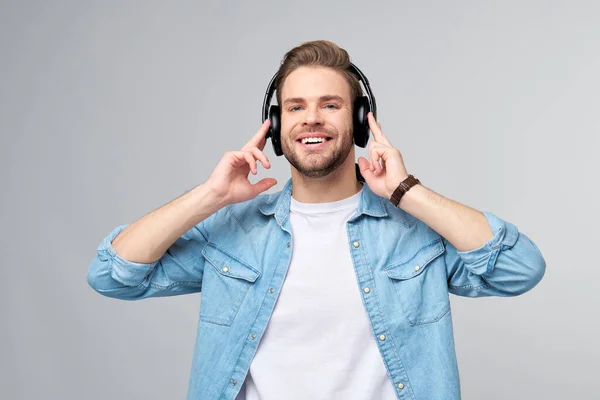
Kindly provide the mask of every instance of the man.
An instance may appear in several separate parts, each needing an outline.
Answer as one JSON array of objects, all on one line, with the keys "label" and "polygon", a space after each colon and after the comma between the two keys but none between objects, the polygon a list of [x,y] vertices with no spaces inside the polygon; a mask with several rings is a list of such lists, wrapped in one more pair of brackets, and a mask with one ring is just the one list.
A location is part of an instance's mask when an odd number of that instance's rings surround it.
[{"label": "man", "polygon": [[[489,212],[481,212],[436,194],[408,173],[399,150],[390,142],[370,111],[367,124],[374,137],[368,143],[368,159],[360,156],[356,172],[355,156],[357,99],[361,90],[346,51],[327,41],[313,41],[301,45],[287,53],[277,75],[278,119],[267,119],[242,150],[227,152],[204,183],[129,225],[120,225],[104,238],[88,271],[88,283],[104,296],[130,300],[201,292],[200,318],[187,399],[386,399],[451,400],[460,398],[460,385],[454,346],[449,294],[472,297],[520,295],[535,287],[545,273],[545,261],[536,245],[514,225]],[[279,193],[263,194],[278,182],[269,177],[251,185],[247,174],[257,174],[257,161],[269,170],[271,164],[263,152],[268,132],[280,132],[273,139],[291,165],[291,178]]]}]

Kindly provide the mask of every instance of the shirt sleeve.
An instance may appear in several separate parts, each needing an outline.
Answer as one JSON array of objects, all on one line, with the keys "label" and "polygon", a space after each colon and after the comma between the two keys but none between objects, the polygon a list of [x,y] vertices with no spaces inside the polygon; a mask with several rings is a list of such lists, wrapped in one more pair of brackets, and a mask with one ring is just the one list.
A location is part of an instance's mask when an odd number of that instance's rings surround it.
[{"label": "shirt sleeve", "polygon": [[524,293],[534,288],[541,280],[545,274],[546,262],[540,250],[536,244],[513,224],[500,218],[491,212],[483,211],[494,234],[490,240],[479,248],[467,251],[459,251],[447,240],[443,239],[446,251],[444,255],[447,268],[449,292],[460,296],[473,297],[496,296],[516,296]]},{"label": "shirt sleeve", "polygon": [[161,297],[196,293],[201,291],[205,262],[202,251],[208,241],[209,233],[209,224],[215,218],[215,213],[185,233],[173,243],[159,260],[151,263],[138,263],[127,260],[117,254],[111,243],[129,224],[120,225],[115,228],[100,242],[95,255],[88,268],[87,277],[88,284],[97,292],[105,296],[125,300],[137,300],[152,297]]}]

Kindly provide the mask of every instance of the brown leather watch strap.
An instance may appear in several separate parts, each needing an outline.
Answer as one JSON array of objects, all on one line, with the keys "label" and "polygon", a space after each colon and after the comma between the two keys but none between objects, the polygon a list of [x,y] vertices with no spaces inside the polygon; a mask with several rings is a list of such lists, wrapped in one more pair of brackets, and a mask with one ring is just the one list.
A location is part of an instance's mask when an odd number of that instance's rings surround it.
[{"label": "brown leather watch strap", "polygon": [[390,202],[396,207],[397,207],[402,197],[409,189],[415,185],[420,183],[419,179],[415,178],[411,173],[404,181],[403,180],[395,190],[390,198]]}]

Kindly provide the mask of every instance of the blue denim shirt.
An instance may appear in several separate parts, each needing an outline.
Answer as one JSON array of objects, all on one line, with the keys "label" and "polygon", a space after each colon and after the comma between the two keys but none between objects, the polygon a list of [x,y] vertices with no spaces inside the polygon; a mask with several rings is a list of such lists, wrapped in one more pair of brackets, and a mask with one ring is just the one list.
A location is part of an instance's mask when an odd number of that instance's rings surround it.
[{"label": "blue denim shirt", "polygon": [[[449,294],[471,297],[496,296],[517,296],[533,288],[545,274],[545,261],[538,247],[514,225],[489,212],[483,211],[495,236],[480,248],[462,252],[421,221],[374,193],[361,181],[364,187],[357,210],[346,224],[348,246],[357,278],[357,291],[361,297],[390,380],[399,399],[426,400],[460,400],[459,373],[455,351]],[[292,237],[289,216],[292,182],[290,178],[282,190],[276,193],[260,195],[249,201],[226,206],[184,234],[168,250],[160,260],[146,264],[127,261],[116,253],[110,243],[127,225],[118,226],[102,240],[89,267],[87,278],[89,285],[101,295],[124,300],[139,300],[151,297],[170,296],[201,292],[200,312],[187,398],[195,400],[236,399],[280,293],[292,255]],[[290,382],[290,393],[294,393],[294,382]]]}]

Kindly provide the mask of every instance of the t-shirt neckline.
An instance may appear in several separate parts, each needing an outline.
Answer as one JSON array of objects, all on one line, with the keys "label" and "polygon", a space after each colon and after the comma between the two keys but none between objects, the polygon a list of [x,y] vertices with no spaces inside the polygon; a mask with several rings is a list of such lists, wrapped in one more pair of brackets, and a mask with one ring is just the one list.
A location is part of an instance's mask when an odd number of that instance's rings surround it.
[{"label": "t-shirt neckline", "polygon": [[364,189],[364,185],[357,193],[351,196],[334,202],[316,203],[306,203],[298,201],[291,196],[290,211],[292,212],[296,212],[308,214],[329,213],[358,207],[361,195]]}]

